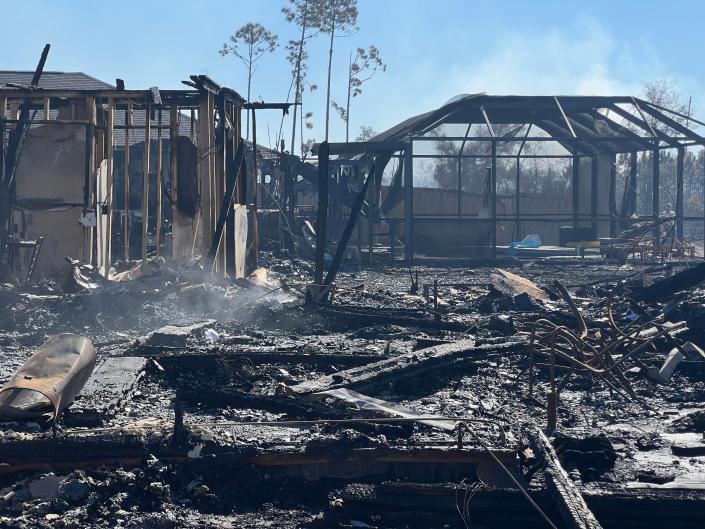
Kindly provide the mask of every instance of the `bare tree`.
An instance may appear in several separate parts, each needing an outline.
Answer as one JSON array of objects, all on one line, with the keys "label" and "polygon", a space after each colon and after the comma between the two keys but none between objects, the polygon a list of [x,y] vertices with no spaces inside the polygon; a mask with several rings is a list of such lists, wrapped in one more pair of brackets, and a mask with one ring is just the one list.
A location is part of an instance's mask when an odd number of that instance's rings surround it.
[{"label": "bare tree", "polygon": [[[295,24],[300,30],[299,39],[289,41],[287,45],[287,59],[292,67],[292,82],[294,89],[294,107],[292,121],[291,154],[295,154],[295,149],[298,106],[303,106],[303,92],[306,85],[306,77],[308,72],[307,61],[309,56],[305,48],[307,41],[318,34],[320,30],[321,20],[324,4],[324,0],[289,0],[290,5],[281,9],[287,21]],[[312,113],[303,114],[303,108],[301,108],[301,113],[308,127]],[[316,84],[309,84],[309,89],[316,90]]]},{"label": "bare tree", "polygon": [[[267,53],[273,52],[278,47],[278,37],[269,31],[259,23],[247,23],[229,37],[229,42],[224,43],[223,46],[219,52],[222,56],[233,55],[242,61],[246,68],[248,73],[247,92],[247,97],[248,103],[251,99],[251,86],[253,76],[258,66],[257,63]],[[249,139],[249,112],[247,118],[246,138]]]},{"label": "bare tree", "polygon": [[330,36],[327,80],[326,107],[325,132],[325,140],[328,141],[329,137],[330,108],[331,104],[330,92],[333,52],[333,45],[335,37],[349,34],[357,29],[356,25],[358,13],[357,0],[324,0],[324,9],[320,27],[321,31]]},{"label": "bare tree", "polygon": [[362,92],[362,85],[369,80],[379,71],[386,71],[386,64],[384,64],[380,56],[379,51],[375,46],[371,45],[367,50],[363,48],[357,48],[353,57],[353,52],[350,53],[347,84],[347,98],[345,107],[333,101],[331,103],[333,107],[338,113],[346,125],[345,142],[349,141],[350,108],[351,104],[351,99],[359,96]]},{"label": "bare tree", "polygon": [[[667,80],[657,80],[650,82],[644,83],[642,87],[644,99],[656,105],[670,109],[684,116],[690,116],[693,111],[691,98],[686,101],[679,93],[674,83]],[[655,128],[663,128],[662,123],[652,117],[648,117],[650,124]],[[687,118],[673,114],[671,117],[679,123],[685,123]]]},{"label": "bare tree", "polygon": [[355,141],[360,142],[369,140],[378,134],[372,127],[362,125],[359,133],[355,140]]}]

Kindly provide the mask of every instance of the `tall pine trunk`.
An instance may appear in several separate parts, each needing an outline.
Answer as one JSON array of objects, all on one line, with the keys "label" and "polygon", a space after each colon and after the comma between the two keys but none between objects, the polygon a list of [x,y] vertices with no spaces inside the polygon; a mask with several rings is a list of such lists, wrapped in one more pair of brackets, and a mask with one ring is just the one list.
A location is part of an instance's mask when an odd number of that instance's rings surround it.
[{"label": "tall pine trunk", "polygon": [[330,106],[330,97],[331,77],[332,67],[333,47],[336,23],[335,16],[335,8],[333,8],[333,19],[331,23],[330,34],[329,56],[328,67],[327,84],[326,107],[325,130],[325,141],[328,141],[329,137],[329,128]]},{"label": "tall pine trunk", "polygon": [[[303,17],[302,29],[296,66],[295,97],[292,121],[292,136],[290,150],[291,154],[295,156],[295,142],[297,122],[297,103],[302,103],[301,84],[301,71],[303,51],[306,28],[307,14],[308,3],[306,3],[306,10]],[[301,108],[301,113],[303,116],[303,108]]]},{"label": "tall pine trunk", "polygon": [[351,93],[352,71],[352,52],[349,61],[349,67],[348,71],[349,73],[348,82],[347,99],[345,119],[346,127],[346,133],[345,140],[347,144],[349,141],[349,135],[350,113]]},{"label": "tall pine trunk", "polygon": [[[250,60],[248,66],[248,74],[247,97],[247,102],[250,103],[251,91],[252,67],[252,55],[250,52]],[[246,139],[249,140],[250,120],[250,111],[248,110],[246,114]]]}]

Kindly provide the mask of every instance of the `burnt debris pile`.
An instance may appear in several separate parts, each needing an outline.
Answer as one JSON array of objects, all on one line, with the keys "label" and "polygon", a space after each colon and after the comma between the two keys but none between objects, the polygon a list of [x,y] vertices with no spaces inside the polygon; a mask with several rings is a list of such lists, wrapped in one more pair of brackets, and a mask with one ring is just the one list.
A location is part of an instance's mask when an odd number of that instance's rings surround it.
[{"label": "burnt debris pile", "polygon": [[107,280],[82,263],[70,261],[60,275],[30,287],[4,283],[2,390],[0,394],[0,527],[201,527],[205,526],[346,527],[701,527],[705,465],[705,357],[701,322],[705,317],[704,270],[702,264],[612,264],[581,259],[512,262],[512,268],[435,266],[403,267],[381,266],[341,272],[326,302],[306,301],[309,265],[263,253],[264,267],[243,281],[216,280],[192,260],[154,259],[122,267]]}]

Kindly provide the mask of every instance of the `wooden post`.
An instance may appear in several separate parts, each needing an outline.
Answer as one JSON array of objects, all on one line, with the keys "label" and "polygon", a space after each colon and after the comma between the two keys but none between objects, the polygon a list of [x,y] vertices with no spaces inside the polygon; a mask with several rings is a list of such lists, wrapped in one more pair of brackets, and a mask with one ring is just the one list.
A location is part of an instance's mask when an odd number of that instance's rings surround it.
[{"label": "wooden post", "polygon": [[142,264],[146,263],[148,248],[149,203],[149,182],[151,139],[151,100],[148,100],[145,106],[144,146],[143,155],[143,166],[142,170],[143,176],[142,216],[142,230],[141,253]]},{"label": "wooden post", "polygon": [[252,203],[256,212],[257,207],[260,202],[258,199],[259,189],[259,176],[257,161],[258,157],[257,148],[256,117],[255,108],[251,110],[252,118],[252,145],[253,163],[252,184],[253,188],[252,195]]},{"label": "wooden post", "polygon": [[282,235],[282,239],[283,247],[290,250],[293,250],[293,237],[296,231],[294,210],[295,204],[295,181],[297,176],[295,170],[295,159],[291,157],[285,157],[284,172],[282,176],[283,180],[284,198],[283,207],[287,222],[287,226]]},{"label": "wooden post", "polygon": [[413,259],[414,252],[413,237],[414,208],[413,201],[414,190],[413,167],[413,140],[409,137],[409,142],[404,154],[404,210],[405,260],[410,263]]},{"label": "wooden post", "polygon": [[[95,186],[92,180],[95,173],[95,154],[96,140],[95,136],[96,124],[96,106],[94,97],[85,97],[87,119],[84,158],[84,186],[83,209],[84,215],[90,210],[91,206],[95,207],[95,201],[94,196]],[[92,262],[93,250],[93,235],[94,231],[92,227],[84,227],[84,237],[83,258],[84,262]],[[97,219],[97,210],[95,213]]]},{"label": "wooden post", "polygon": [[210,122],[212,118],[211,100],[212,96],[208,91],[201,94],[198,111],[197,131],[197,169],[200,186],[200,233],[196,234],[196,252],[204,256],[213,238],[212,209],[212,176],[211,159],[212,161]]},{"label": "wooden post", "polygon": [[677,154],[676,185],[677,189],[675,210],[676,218],[676,236],[680,241],[684,236],[684,222],[683,218],[684,214],[684,205],[683,188],[684,182],[683,177],[684,161],[685,149],[682,147],[678,147]]},{"label": "wooden post", "polygon": [[[249,176],[248,183],[250,187],[248,206],[249,229],[247,246],[248,264],[248,274],[256,268],[257,264],[259,237],[257,211],[259,202],[258,197],[260,190],[258,183],[257,148],[256,123],[255,110],[251,109],[253,129],[252,150],[253,161],[252,170]],[[243,164],[247,165],[246,158]],[[249,120],[249,112],[247,115]]]},{"label": "wooden post", "polygon": [[329,176],[328,172],[329,162],[329,145],[326,140],[319,145],[318,158],[318,207],[316,225],[316,229],[315,276],[314,280],[315,284],[320,285],[323,283],[323,279],[325,259],[325,250],[327,230],[328,202],[328,184]]},{"label": "wooden post", "polygon": [[124,187],[124,210],[123,229],[124,251],[124,257],[125,261],[130,261],[130,169],[130,127],[132,124],[132,104],[128,103],[126,107],[124,120],[125,124],[124,149],[123,163]]},{"label": "wooden post", "polygon": [[48,97],[44,97],[43,100],[43,115],[45,120],[50,120],[51,118],[50,102],[50,98]]},{"label": "wooden post", "polygon": [[156,219],[155,236],[156,256],[160,255],[162,220],[162,211],[163,207],[162,200],[162,165],[163,161],[162,142],[162,110],[160,106],[158,110],[157,150],[156,183],[156,209],[155,213]]},{"label": "wooden post", "polygon": [[217,224],[214,233],[214,238],[211,242],[209,250],[205,260],[204,270],[210,273],[214,272],[215,262],[219,251],[222,252],[222,240],[226,225],[227,218],[232,214],[236,191],[234,183],[237,181],[237,177],[245,160],[245,152],[246,148],[244,143],[240,143],[238,150],[233,161],[228,167],[228,181],[233,183],[223,192],[222,204],[219,212]]},{"label": "wooden post", "polygon": [[[216,169],[217,163],[215,129],[215,95],[209,92],[208,98],[209,102],[207,118],[207,125],[209,137],[209,149],[208,153],[210,181],[210,202],[209,206],[210,216],[210,231],[211,237],[214,235],[218,216],[220,200],[219,193],[219,176]],[[205,251],[209,246],[210,240],[205,240],[203,250]]]},{"label": "wooden post", "polygon": [[598,204],[599,180],[598,176],[599,168],[599,160],[598,156],[593,156],[591,160],[591,187],[590,198],[591,230],[593,234],[593,237],[598,238],[598,224],[597,220],[598,208]]},{"label": "wooden post", "polygon": [[171,254],[172,258],[179,255],[177,247],[181,226],[177,204],[178,196],[177,173],[177,150],[179,126],[178,120],[179,116],[177,104],[170,104],[169,121],[169,156],[170,192],[171,202]]},{"label": "wooden post", "polygon": [[94,178],[92,179],[93,191],[93,207],[95,211],[96,221],[96,226],[94,230],[93,237],[92,262],[96,267],[97,272],[101,275],[105,248],[104,241],[105,233],[102,206],[106,198],[103,194],[103,189],[100,188],[106,184],[106,176],[101,170],[102,162],[107,158],[106,139],[106,127],[97,127],[97,112],[99,108],[102,114],[101,118],[106,119],[102,110],[105,99],[100,98],[96,98],[96,126],[95,131],[96,143],[94,159]]},{"label": "wooden post", "polygon": [[108,278],[112,259],[112,231],[113,209],[113,192],[114,188],[113,183],[114,177],[113,173],[114,169],[113,156],[114,158],[114,129],[115,107],[114,102],[112,98],[108,98],[106,148],[107,146],[107,187],[106,204],[107,212],[106,231],[104,235],[104,268],[103,273],[104,277]]},{"label": "wooden post", "polygon": [[[230,168],[227,167],[227,145],[226,132],[224,121],[226,103],[224,97],[219,95],[215,99],[215,104],[217,108],[217,113],[220,118],[218,131],[214,131],[213,146],[214,144],[214,200],[213,205],[215,210],[216,204],[223,202],[223,198],[227,193],[227,172]],[[226,244],[221,241],[227,241],[229,234],[227,228],[227,213],[221,228],[220,223],[220,216],[221,212],[219,210],[214,233],[221,229],[220,239],[215,262],[215,271],[223,276],[227,274]]]},{"label": "wooden post", "polygon": [[575,229],[578,225],[579,220],[580,202],[580,156],[574,155],[572,159],[572,206],[573,226]]},{"label": "wooden post", "polygon": [[[226,151],[225,155],[226,165],[226,186],[231,186],[234,190],[234,202],[239,202],[238,191],[238,178],[231,182],[229,179],[232,173],[230,165],[234,163],[234,157],[239,146],[240,136],[240,131],[237,120],[239,112],[233,103],[229,103],[226,108],[226,111],[229,115],[234,128],[231,141],[225,141]],[[235,235],[235,221],[234,204],[230,208],[226,221],[225,231],[226,235],[225,245],[226,271],[232,279],[237,277]],[[241,168],[240,172],[244,172]]]}]

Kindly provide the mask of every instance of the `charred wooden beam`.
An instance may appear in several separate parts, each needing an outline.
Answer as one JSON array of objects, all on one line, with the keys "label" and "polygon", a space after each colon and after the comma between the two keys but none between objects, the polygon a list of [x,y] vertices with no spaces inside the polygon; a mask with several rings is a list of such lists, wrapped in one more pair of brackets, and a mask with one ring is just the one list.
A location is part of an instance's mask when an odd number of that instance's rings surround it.
[{"label": "charred wooden beam", "polygon": [[[23,141],[29,127],[31,99],[25,99],[20,108],[19,118],[14,129],[10,131],[6,149],[4,144],[5,138],[5,107],[7,101],[4,94],[0,101],[2,107],[0,111],[0,118],[4,118],[0,131],[1,140],[0,145],[0,160],[3,164],[2,177],[0,181],[0,241],[4,240],[5,236],[10,233],[11,211],[10,207],[13,199],[15,185],[14,177]],[[28,90],[30,94],[37,88],[43,71],[50,48],[50,44],[46,44],[36,67]]]},{"label": "charred wooden beam", "polygon": [[224,195],[214,235],[205,261],[204,268],[207,271],[212,272],[217,254],[221,243],[223,233],[228,216],[231,214],[235,200],[236,187],[235,184],[238,180],[241,169],[244,162],[246,148],[244,141],[240,141],[234,163],[228,165],[227,169],[229,174],[227,181],[229,187]]},{"label": "charred wooden beam", "polygon": [[149,191],[150,183],[149,179],[150,163],[151,133],[151,100],[147,104],[145,116],[144,142],[143,151],[143,165],[142,170],[143,182],[142,205],[142,226],[141,255],[142,263],[145,264],[147,259],[148,245],[149,209]]},{"label": "charred wooden beam", "polygon": [[587,505],[580,492],[572,481],[563,467],[549,439],[539,429],[530,434],[535,445],[543,459],[545,466],[545,478],[547,487],[557,505],[562,518],[567,527],[574,529],[601,529],[601,525]]},{"label": "charred wooden beam", "polygon": [[332,262],[327,275],[325,279],[324,284],[328,285],[332,284],[336,276],[345,251],[360,213],[370,182],[374,179],[375,171],[375,163],[373,162],[366,179],[351,208],[351,213],[338,245]]},{"label": "charred wooden beam", "polygon": [[455,321],[440,321],[428,317],[420,312],[412,311],[377,310],[367,307],[362,310],[349,306],[327,306],[323,315],[337,320],[341,323],[347,323],[355,325],[373,325],[382,323],[423,329],[444,330],[463,332],[468,330],[468,325],[464,323]]},{"label": "charred wooden beam", "polygon": [[[18,121],[16,127],[10,134],[7,154],[5,158],[6,167],[5,172],[6,181],[11,184],[14,178],[14,174],[17,164],[20,152],[21,145],[29,125],[29,115],[31,104],[31,99],[25,99],[20,108]],[[29,86],[29,91],[31,92],[37,89],[46,61],[50,48],[50,44],[46,44],[41,55]]]},{"label": "charred wooden beam", "polygon": [[304,395],[341,387],[362,389],[371,387],[383,381],[396,380],[421,375],[433,369],[450,366],[463,359],[478,357],[491,352],[507,351],[523,348],[522,344],[518,342],[504,342],[496,344],[476,345],[474,340],[468,339],[410,352],[395,357],[389,358],[360,367],[354,368],[301,383],[291,388],[294,393]]},{"label": "charred wooden beam", "polygon": [[325,258],[325,247],[327,236],[328,198],[328,183],[329,177],[328,173],[329,161],[329,144],[325,140],[320,146],[318,153],[318,206],[316,222],[315,274],[314,282],[319,285],[323,282]]}]

